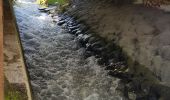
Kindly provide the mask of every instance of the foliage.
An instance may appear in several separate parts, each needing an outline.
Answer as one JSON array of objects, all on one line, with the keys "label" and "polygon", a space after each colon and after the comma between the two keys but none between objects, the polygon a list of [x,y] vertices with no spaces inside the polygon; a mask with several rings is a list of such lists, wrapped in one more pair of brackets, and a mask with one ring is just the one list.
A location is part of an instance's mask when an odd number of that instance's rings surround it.
[{"label": "foliage", "polygon": [[68,0],[48,0],[48,4],[53,4],[57,2],[58,4],[65,5],[63,4],[67,3]]},{"label": "foliage", "polygon": [[57,4],[63,5],[67,3],[68,3],[69,0],[37,0],[37,3],[43,5],[44,5],[45,3],[52,4],[59,3]]}]

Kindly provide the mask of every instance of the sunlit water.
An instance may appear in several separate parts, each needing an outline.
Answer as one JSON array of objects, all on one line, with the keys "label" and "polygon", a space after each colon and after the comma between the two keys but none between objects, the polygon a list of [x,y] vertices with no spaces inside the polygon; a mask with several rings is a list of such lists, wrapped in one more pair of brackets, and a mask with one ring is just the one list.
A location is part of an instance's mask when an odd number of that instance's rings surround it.
[{"label": "sunlit water", "polygon": [[97,64],[96,58],[92,56],[85,60],[83,56],[85,49],[80,47],[79,46],[74,36],[66,32],[60,27],[55,23],[53,23],[51,17],[50,17],[44,13],[40,13],[38,10],[38,6],[34,4],[24,2],[24,3],[15,4],[14,7],[21,38],[26,60],[27,66],[29,73],[31,81],[31,85],[33,90],[33,95],[35,100],[121,100],[121,97],[116,93],[115,89],[117,86],[118,80],[112,77],[108,76],[106,71],[102,67]]}]

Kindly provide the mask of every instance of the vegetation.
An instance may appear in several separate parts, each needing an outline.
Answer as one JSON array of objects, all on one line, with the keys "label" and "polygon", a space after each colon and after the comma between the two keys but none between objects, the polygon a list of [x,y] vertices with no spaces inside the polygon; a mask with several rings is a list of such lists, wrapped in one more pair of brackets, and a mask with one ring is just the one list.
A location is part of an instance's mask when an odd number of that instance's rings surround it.
[{"label": "vegetation", "polygon": [[5,77],[5,93],[4,100],[27,100],[26,92],[20,91],[15,87],[9,83],[7,79]]},{"label": "vegetation", "polygon": [[63,5],[69,2],[69,0],[37,0],[37,3],[41,5],[55,4],[57,3],[61,5]]},{"label": "vegetation", "polygon": [[70,0],[37,0],[38,5],[39,4],[44,8],[48,7],[48,5],[56,4],[57,5],[59,9],[58,10],[59,14],[61,11],[61,13],[66,11],[66,7],[67,9],[70,4]]}]

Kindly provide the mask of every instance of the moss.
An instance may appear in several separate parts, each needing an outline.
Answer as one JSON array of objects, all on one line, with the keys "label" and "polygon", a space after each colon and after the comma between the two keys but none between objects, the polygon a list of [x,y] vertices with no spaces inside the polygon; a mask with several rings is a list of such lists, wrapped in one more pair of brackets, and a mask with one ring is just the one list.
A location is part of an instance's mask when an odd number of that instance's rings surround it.
[{"label": "moss", "polygon": [[27,100],[27,96],[26,92],[20,91],[18,89],[8,82],[8,81],[5,77],[5,93],[4,100]]}]

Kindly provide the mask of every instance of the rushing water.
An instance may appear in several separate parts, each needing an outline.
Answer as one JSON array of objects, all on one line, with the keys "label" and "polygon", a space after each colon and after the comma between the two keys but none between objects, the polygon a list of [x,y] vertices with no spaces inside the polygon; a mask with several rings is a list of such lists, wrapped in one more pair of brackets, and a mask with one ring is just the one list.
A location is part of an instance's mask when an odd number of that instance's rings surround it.
[{"label": "rushing water", "polygon": [[51,17],[44,13],[40,13],[37,5],[29,3],[18,3],[14,5],[15,13],[17,21],[19,27],[20,35],[23,47],[26,60],[27,67],[29,72],[31,84],[33,91],[33,95],[35,100],[121,100],[121,98],[116,92],[116,88],[118,84],[118,79],[113,78],[108,76],[106,71],[102,67],[98,65],[95,57],[90,57],[86,59],[83,57],[85,49],[80,47],[74,36],[66,32],[60,27],[55,23],[53,22]]}]

